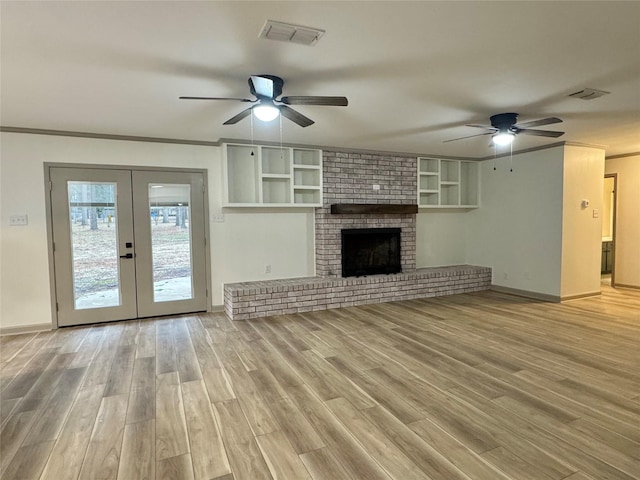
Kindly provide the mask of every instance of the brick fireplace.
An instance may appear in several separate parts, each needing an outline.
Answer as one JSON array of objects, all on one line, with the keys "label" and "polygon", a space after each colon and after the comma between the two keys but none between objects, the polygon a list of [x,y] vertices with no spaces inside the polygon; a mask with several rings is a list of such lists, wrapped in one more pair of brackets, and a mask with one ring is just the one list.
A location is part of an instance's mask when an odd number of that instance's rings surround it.
[{"label": "brick fireplace", "polygon": [[[341,276],[341,230],[360,228],[401,228],[401,264],[403,273],[416,270],[416,214],[331,214],[331,204],[417,204],[416,157],[323,151],[323,207],[316,210],[315,221],[315,238],[316,276],[327,277]],[[380,186],[374,191],[374,185]]]}]

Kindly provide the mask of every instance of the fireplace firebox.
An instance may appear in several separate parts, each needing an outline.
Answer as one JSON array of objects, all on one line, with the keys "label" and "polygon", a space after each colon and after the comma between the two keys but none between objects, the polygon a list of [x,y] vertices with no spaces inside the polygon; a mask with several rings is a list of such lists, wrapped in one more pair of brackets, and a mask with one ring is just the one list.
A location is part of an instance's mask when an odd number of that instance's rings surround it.
[{"label": "fireplace firebox", "polygon": [[366,229],[342,229],[342,277],[397,273],[401,272],[401,228],[368,228]]}]

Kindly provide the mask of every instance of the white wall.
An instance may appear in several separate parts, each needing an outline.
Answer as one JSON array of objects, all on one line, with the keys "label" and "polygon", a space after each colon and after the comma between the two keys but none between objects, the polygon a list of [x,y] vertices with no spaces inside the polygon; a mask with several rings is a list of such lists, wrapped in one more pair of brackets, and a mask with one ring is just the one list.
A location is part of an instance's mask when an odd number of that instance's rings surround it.
[{"label": "white wall", "polygon": [[[225,213],[225,222],[210,222],[212,305],[223,304],[222,285],[227,282],[310,276],[314,274],[314,209],[222,209],[222,182],[221,149],[217,147],[119,141],[10,133],[2,133],[0,139],[0,328],[46,323],[51,319],[43,162],[194,168],[206,169],[208,174],[210,214]],[[594,206],[602,203],[602,150],[559,146],[553,148],[515,155],[512,162],[507,158],[481,162],[481,208],[467,212],[422,211],[417,217],[417,267],[424,267],[467,263],[492,267],[494,285],[559,297],[593,290],[595,283],[591,263],[598,264],[593,271],[599,273],[599,258],[589,240],[585,255],[575,248],[593,229],[599,246],[600,223],[589,218],[576,207],[576,201],[587,197]],[[618,237],[615,280],[622,284],[640,286],[640,156],[606,161],[606,173],[618,173]],[[29,215],[29,226],[9,228],[9,215],[22,213]],[[563,243],[563,199],[566,205]],[[271,274],[265,274],[265,265],[271,265]],[[565,149],[568,162],[565,173]]]},{"label": "white wall", "polygon": [[617,200],[615,248],[615,284],[622,285],[640,287],[640,155],[605,160],[605,174],[617,173]]},{"label": "white wall", "polygon": [[467,246],[466,231],[467,214],[463,212],[444,212],[435,210],[422,210],[417,214],[416,231],[416,267],[420,268],[450,265],[458,265],[468,263],[466,257],[466,250]]},{"label": "white wall", "polygon": [[[47,245],[44,176],[44,162],[195,168],[207,169],[208,175],[210,213],[220,213],[222,200],[221,165],[221,149],[217,147],[107,140],[10,133],[2,132],[0,139],[0,323],[1,328],[39,324],[51,321],[48,254]],[[313,275],[313,209],[291,209],[284,211],[261,211],[261,215],[239,209],[225,209],[225,223],[210,223],[212,268],[212,305],[221,305],[223,301],[222,290],[223,283],[241,280],[247,281],[271,278],[287,278]],[[9,215],[27,213],[29,220],[28,226],[9,227]],[[266,264],[273,266],[271,274],[264,274]]]},{"label": "white wall", "polygon": [[467,214],[467,263],[492,267],[494,285],[556,297],[560,297],[562,237],[563,166],[564,147],[558,147],[515,155],[512,160],[505,158],[481,162],[481,207]]},{"label": "white wall", "polygon": [[[604,172],[604,150],[588,147],[566,146],[564,154],[563,189],[562,254],[562,263],[561,298],[600,293],[600,280],[602,240],[602,219]],[[590,206],[583,208],[581,204],[583,200],[588,200]]]}]

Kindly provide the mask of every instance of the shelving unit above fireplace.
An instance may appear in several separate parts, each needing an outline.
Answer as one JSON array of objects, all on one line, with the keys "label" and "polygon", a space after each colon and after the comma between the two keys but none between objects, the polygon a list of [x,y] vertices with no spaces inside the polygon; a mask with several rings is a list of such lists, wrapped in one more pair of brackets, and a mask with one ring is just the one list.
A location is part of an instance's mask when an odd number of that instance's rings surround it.
[{"label": "shelving unit above fireplace", "polygon": [[322,150],[272,146],[235,144],[224,144],[224,169],[225,187],[224,206],[229,207],[320,207],[322,203]]},{"label": "shelving unit above fireplace", "polygon": [[418,157],[418,170],[417,175],[418,193],[418,204],[420,208],[477,208],[479,204],[479,166],[477,162],[469,161]]}]

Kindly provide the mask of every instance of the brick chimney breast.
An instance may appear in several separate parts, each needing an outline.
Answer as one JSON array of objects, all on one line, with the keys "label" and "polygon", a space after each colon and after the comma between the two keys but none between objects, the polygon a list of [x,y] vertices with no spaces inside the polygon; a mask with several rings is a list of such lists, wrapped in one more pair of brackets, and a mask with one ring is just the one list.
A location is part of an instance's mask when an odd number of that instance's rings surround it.
[{"label": "brick chimney breast", "polygon": [[331,204],[417,204],[417,157],[382,154],[359,153],[324,150],[323,155],[323,207],[316,210],[315,223],[316,275],[322,277],[341,276],[342,261],[341,256],[341,229],[346,228],[401,228],[401,262],[403,273],[416,270],[416,214],[331,214]]}]

